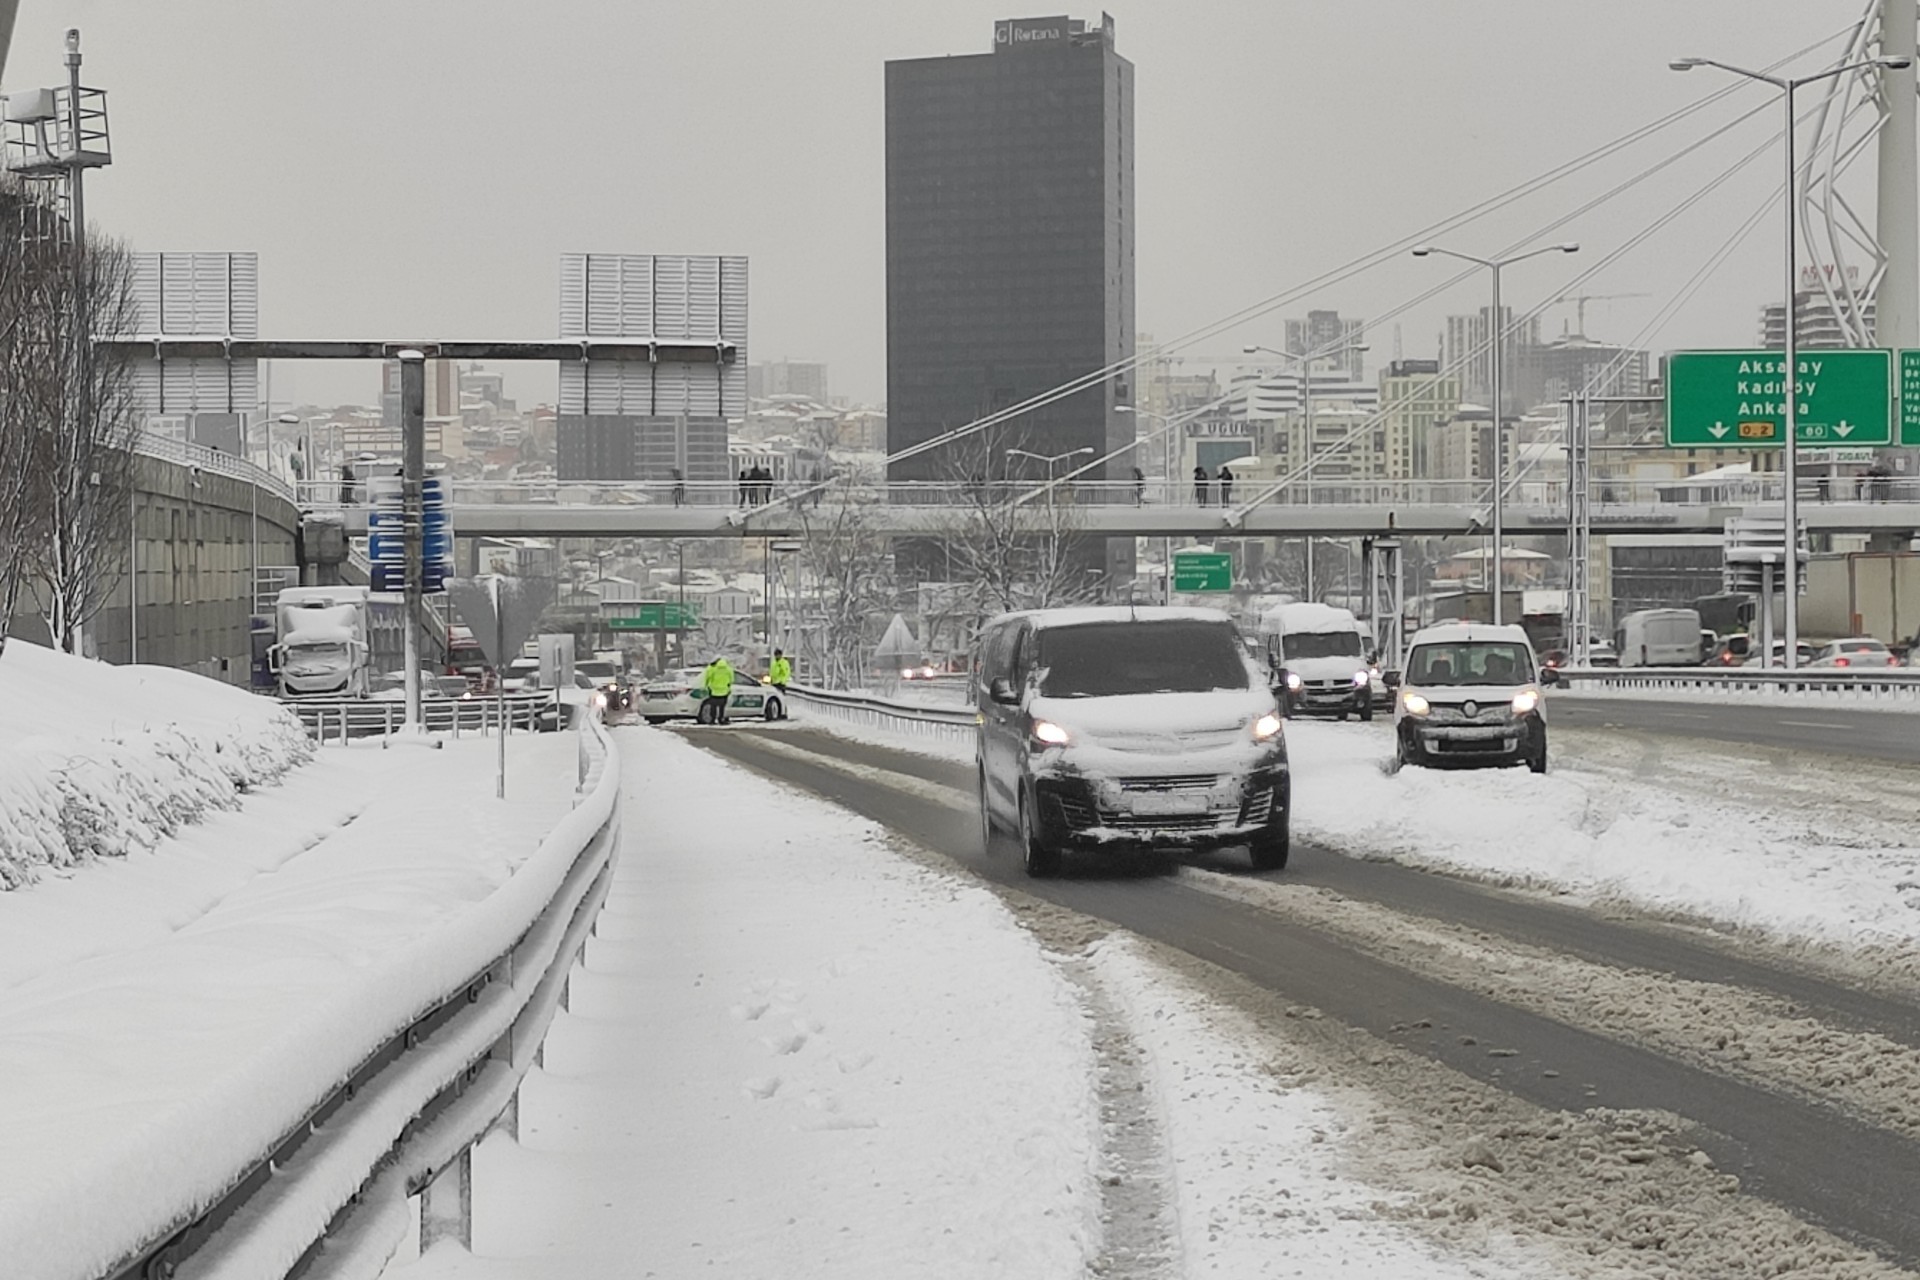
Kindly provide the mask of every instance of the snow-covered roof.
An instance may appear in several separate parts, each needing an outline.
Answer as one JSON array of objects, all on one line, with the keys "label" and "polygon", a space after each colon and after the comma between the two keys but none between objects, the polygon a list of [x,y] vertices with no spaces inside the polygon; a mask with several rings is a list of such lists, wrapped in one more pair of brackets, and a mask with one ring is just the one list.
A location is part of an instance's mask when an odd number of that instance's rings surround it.
[{"label": "snow-covered roof", "polygon": [[1280,604],[1265,611],[1260,617],[1263,628],[1284,633],[1328,633],[1352,631],[1356,629],[1356,615],[1346,609],[1315,602],[1294,602]]},{"label": "snow-covered roof", "polygon": [[1512,624],[1496,625],[1474,622],[1449,622],[1423,628],[1414,634],[1409,641],[1410,645],[1429,643],[1456,643],[1478,641],[1502,641],[1531,644],[1524,627]]}]

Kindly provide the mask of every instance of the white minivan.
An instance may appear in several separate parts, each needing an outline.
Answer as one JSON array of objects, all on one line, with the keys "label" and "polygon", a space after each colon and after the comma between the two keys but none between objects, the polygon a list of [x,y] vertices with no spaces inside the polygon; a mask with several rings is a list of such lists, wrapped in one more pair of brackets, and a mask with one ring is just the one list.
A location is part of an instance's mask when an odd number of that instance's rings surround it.
[{"label": "white minivan", "polygon": [[1258,629],[1276,692],[1284,690],[1283,710],[1288,714],[1329,714],[1345,720],[1351,713],[1370,721],[1373,712],[1372,673],[1359,624],[1350,610],[1311,602],[1294,602],[1274,606],[1261,615]]},{"label": "white minivan", "polygon": [[1547,769],[1547,713],[1542,687],[1558,683],[1558,671],[1539,668],[1526,631],[1518,625],[1450,623],[1422,629],[1412,637],[1394,709],[1396,763],[1438,766],[1526,765],[1537,774]]}]

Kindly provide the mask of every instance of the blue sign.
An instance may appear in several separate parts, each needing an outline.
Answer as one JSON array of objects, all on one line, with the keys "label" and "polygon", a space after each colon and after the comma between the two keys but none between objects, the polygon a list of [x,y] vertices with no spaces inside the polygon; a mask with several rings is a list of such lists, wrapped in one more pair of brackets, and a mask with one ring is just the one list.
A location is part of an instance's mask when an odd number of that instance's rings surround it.
[{"label": "blue sign", "polygon": [[[383,486],[374,494],[368,515],[368,552],[373,590],[383,592],[404,591],[406,574],[404,505],[399,481]],[[454,570],[454,534],[447,506],[447,490],[443,477],[424,477],[421,487],[422,574],[424,591],[431,593],[443,591]]]}]

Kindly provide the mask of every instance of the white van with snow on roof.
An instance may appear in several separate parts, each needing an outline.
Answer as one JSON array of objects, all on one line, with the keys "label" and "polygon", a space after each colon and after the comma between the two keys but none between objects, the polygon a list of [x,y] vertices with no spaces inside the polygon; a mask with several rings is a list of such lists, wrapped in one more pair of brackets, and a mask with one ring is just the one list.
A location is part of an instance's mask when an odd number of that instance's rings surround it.
[{"label": "white van with snow on roof", "polygon": [[1355,713],[1363,720],[1372,719],[1371,671],[1359,623],[1349,610],[1319,603],[1297,602],[1277,605],[1261,614],[1259,629],[1276,694],[1282,698],[1285,714],[1331,714],[1342,720]]}]

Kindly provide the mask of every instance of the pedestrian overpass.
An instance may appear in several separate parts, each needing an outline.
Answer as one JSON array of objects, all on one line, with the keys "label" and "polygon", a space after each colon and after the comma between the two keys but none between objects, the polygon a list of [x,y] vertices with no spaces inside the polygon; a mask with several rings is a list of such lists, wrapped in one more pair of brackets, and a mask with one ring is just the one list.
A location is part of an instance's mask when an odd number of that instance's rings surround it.
[{"label": "pedestrian overpass", "polygon": [[[938,537],[1004,517],[1010,504],[1030,513],[1036,527],[1060,527],[1088,536],[1211,538],[1266,537],[1473,536],[1491,529],[1488,486],[1477,481],[1319,482],[1290,485],[1254,505],[1200,504],[1189,486],[1100,482],[1064,485],[892,482],[791,486],[745,504],[735,484],[453,480],[448,488],[452,523],[461,537],[630,538],[806,538],[855,518],[866,531],[894,537]],[[1591,505],[1593,534],[1720,534],[1728,517],[1779,513],[1778,478],[1758,477],[1740,486],[1701,497],[1677,482],[1610,483],[1596,488]],[[1800,514],[1811,532],[1913,537],[1920,533],[1920,482],[1899,481],[1878,499],[1820,500],[1812,488],[1801,495]],[[1511,490],[1502,517],[1508,537],[1566,536],[1569,520],[1563,484],[1522,482]],[[302,505],[315,512],[339,511],[349,537],[366,533],[364,491],[335,481],[302,486]]]}]

